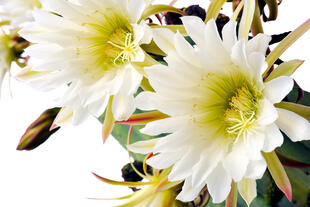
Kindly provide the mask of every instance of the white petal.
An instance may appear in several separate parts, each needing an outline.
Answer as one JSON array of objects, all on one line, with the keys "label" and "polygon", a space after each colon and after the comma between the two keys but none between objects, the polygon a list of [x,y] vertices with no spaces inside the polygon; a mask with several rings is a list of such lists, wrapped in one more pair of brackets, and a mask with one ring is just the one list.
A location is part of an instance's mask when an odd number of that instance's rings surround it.
[{"label": "white petal", "polygon": [[[156,153],[167,152],[171,152],[176,151],[186,145],[188,145],[189,140],[190,141],[193,134],[191,129],[185,129],[185,131],[182,127],[182,129],[177,131],[162,138],[156,145],[153,152]],[[200,154],[199,150],[197,149],[196,148],[198,154]]]},{"label": "white petal", "polygon": [[133,95],[126,95],[121,92],[118,93],[118,94],[114,96],[112,106],[112,111],[114,118],[118,121],[127,120],[134,112],[136,107],[135,106],[134,99]]},{"label": "white petal", "polygon": [[258,116],[257,121],[260,126],[264,126],[272,124],[278,117],[278,113],[276,109],[270,101],[266,99],[262,99],[260,103],[260,107]]},{"label": "white petal", "polygon": [[252,160],[257,160],[261,158],[261,151],[264,145],[264,143],[265,137],[266,137],[264,132],[258,130],[254,132],[252,133],[254,134],[249,134],[247,137],[246,142],[248,153],[249,158]]},{"label": "white petal", "polygon": [[248,66],[247,57],[245,49],[245,40],[243,39],[241,39],[234,45],[232,49],[231,58],[234,63],[240,67],[240,69],[244,70],[245,72],[249,72],[248,69],[249,68]]},{"label": "white petal", "polygon": [[201,19],[201,18],[194,16],[185,16],[181,18],[182,21],[187,33],[197,45],[205,47],[205,41],[203,36],[204,30],[206,26],[204,22]]},{"label": "white petal", "polygon": [[170,40],[173,40],[175,34],[170,30],[168,29],[163,29],[155,28],[157,29],[153,29],[153,39],[160,49],[163,51],[167,54],[171,51],[175,51],[175,47],[172,41]]},{"label": "white petal", "polygon": [[220,203],[226,199],[231,189],[231,185],[232,179],[230,175],[226,172],[222,165],[222,163],[219,163],[217,166],[208,177],[206,181],[208,189],[209,192],[212,198],[213,203]]},{"label": "white petal", "polygon": [[256,180],[255,180],[244,178],[239,182],[238,183],[238,190],[243,199],[245,200],[248,206],[250,206],[251,203],[257,195],[256,184]]},{"label": "white petal", "polygon": [[135,94],[142,80],[143,76],[139,73],[133,68],[131,67],[129,67],[125,69],[126,71],[127,72],[123,75],[125,76],[122,84],[123,84],[120,90],[122,90],[123,94],[129,96]]},{"label": "white petal", "polygon": [[135,101],[136,107],[142,110],[156,110],[156,94],[152,92],[141,92],[135,99]]},{"label": "white petal", "polygon": [[77,125],[81,123],[86,120],[89,116],[90,114],[87,109],[80,106],[78,106],[75,110],[74,108],[74,113],[73,117],[72,122],[73,125]]},{"label": "white petal", "polygon": [[146,5],[144,0],[130,0],[128,5],[128,9],[130,17],[132,22],[135,23],[139,20],[144,10]]},{"label": "white petal", "polygon": [[197,186],[200,185],[205,182],[205,181],[209,175],[217,165],[220,160],[222,159],[223,155],[223,148],[220,146],[214,146],[217,144],[213,144],[213,147],[211,146],[201,153],[201,156],[199,161],[193,168],[193,178],[192,182],[193,186]]},{"label": "white petal", "polygon": [[214,19],[211,19],[207,24],[204,31],[205,43],[206,50],[210,51],[215,54],[222,59],[223,62],[225,62],[229,63],[230,61],[229,55],[225,48],[224,47],[222,41],[218,32],[216,24]]},{"label": "white petal", "polygon": [[273,103],[278,103],[282,101],[293,88],[294,84],[294,83],[293,79],[287,76],[282,76],[265,83],[264,95]]},{"label": "white petal", "polygon": [[169,181],[178,181],[184,179],[190,175],[191,174],[193,165],[199,160],[200,153],[195,150],[197,149],[194,148],[187,151],[189,152],[185,153],[184,153],[183,157],[174,165],[168,177],[169,179]]},{"label": "white petal", "polygon": [[226,171],[231,175],[235,182],[236,182],[240,181],[245,174],[249,161],[249,159],[247,153],[247,149],[245,145],[243,144],[243,140],[240,139],[240,141],[234,144],[234,145],[231,152],[223,159],[223,165]]},{"label": "white petal", "polygon": [[224,27],[223,28],[222,32],[223,38],[223,44],[225,48],[228,52],[229,53],[231,53],[232,48],[237,41],[236,30],[237,22],[233,21],[229,21],[231,22],[226,23]]},{"label": "white petal", "polygon": [[204,183],[199,186],[193,186],[191,182],[192,178],[190,177],[188,177],[185,181],[183,185],[182,190],[178,195],[176,198],[177,199],[182,201],[183,202],[188,202],[192,201],[198,196],[200,192],[203,188],[205,185]]},{"label": "white petal", "polygon": [[153,150],[155,146],[160,139],[150,139],[152,140],[141,141],[128,145],[127,144],[127,149],[135,153],[146,154],[153,152]]},{"label": "white petal", "polygon": [[274,150],[277,147],[281,146],[283,142],[283,136],[278,127],[276,124],[272,124],[268,126],[266,126],[265,132],[266,136],[263,149],[264,152],[270,152]]},{"label": "white petal", "polygon": [[73,117],[73,109],[68,107],[62,107],[62,108],[57,115],[54,121],[54,125],[55,124],[58,126],[63,126],[65,125],[71,121]]},{"label": "white petal", "polygon": [[246,171],[245,176],[247,178],[254,179],[258,179],[262,178],[263,175],[266,170],[267,166],[266,162],[264,158],[260,159],[262,160],[258,160],[250,161]]},{"label": "white petal", "polygon": [[176,152],[173,152],[161,153],[148,159],[146,163],[154,168],[159,169],[164,169],[168,168],[174,164],[182,157],[184,151],[180,150]]},{"label": "white petal", "polygon": [[248,60],[249,64],[253,70],[253,77],[257,79],[262,82],[262,76],[265,70],[267,69],[268,65],[266,61],[265,60],[265,55],[262,54],[257,52],[255,52],[250,54]]},{"label": "white petal", "polygon": [[172,133],[185,126],[187,125],[183,124],[187,122],[188,117],[169,117],[171,118],[167,118],[151,122],[147,124],[146,125],[143,129],[140,130],[140,132],[151,136],[155,136],[164,133]]},{"label": "white petal", "polygon": [[254,52],[258,52],[264,55],[266,54],[267,49],[269,45],[270,40],[271,42],[271,37],[267,35],[260,33],[259,34],[255,36],[255,37],[248,41],[246,50],[248,55],[249,55]]},{"label": "white petal", "polygon": [[182,57],[181,58],[189,63],[194,65],[198,67],[202,67],[202,66],[199,60],[196,56],[194,50],[194,49],[190,44],[190,43],[186,41],[184,37],[178,32],[177,32],[174,37],[174,44],[178,54]]},{"label": "white petal", "polygon": [[279,127],[291,140],[295,142],[296,141],[309,140],[310,138],[310,125],[308,121],[302,117],[293,112],[283,109],[277,108],[278,114],[279,112],[279,117],[276,122],[276,123]]}]

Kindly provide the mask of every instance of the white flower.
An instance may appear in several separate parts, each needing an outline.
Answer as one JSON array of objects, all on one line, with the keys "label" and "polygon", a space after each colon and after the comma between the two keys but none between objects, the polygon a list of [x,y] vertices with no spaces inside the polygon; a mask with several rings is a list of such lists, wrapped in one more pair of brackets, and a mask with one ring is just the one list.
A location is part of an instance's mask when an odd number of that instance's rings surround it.
[{"label": "white flower", "polygon": [[42,77],[36,77],[33,81],[37,86],[49,89],[64,84],[69,84],[68,90],[63,97],[60,104],[65,107],[57,119],[62,119],[73,114],[73,120],[75,124],[83,120],[90,113],[96,116],[100,116],[106,108],[109,98],[113,96],[112,110],[115,120],[127,120],[135,109],[133,95],[137,90],[143,77],[141,73],[142,69],[135,64],[145,62],[146,55],[139,45],[151,42],[150,28],[144,22],[139,20],[146,5],[145,0],[80,0],[75,3],[62,0],[47,1],[43,6],[50,11],[33,11],[35,21],[24,27],[20,33],[24,38],[35,44],[27,49],[25,53],[31,57],[29,63],[32,67],[32,71],[42,71]]},{"label": "white flower", "polygon": [[12,37],[4,33],[1,33],[0,36],[0,95],[1,93],[1,86],[4,78],[7,72],[10,70],[12,62],[15,60],[15,56],[12,47],[12,41],[13,43]]},{"label": "white flower", "polygon": [[32,12],[32,10],[41,8],[41,4],[39,0],[0,0],[0,5],[2,6],[2,10],[3,10],[0,14],[1,17],[5,19],[13,21],[10,23],[15,26],[16,26],[27,21],[33,20],[32,19],[31,10]]},{"label": "white flower", "polygon": [[267,82],[263,81],[262,74],[267,68],[265,56],[270,37],[260,34],[248,41],[236,37],[236,22],[229,22],[223,29],[223,41],[220,37],[214,20],[209,21],[206,25],[197,17],[183,17],[183,22],[187,32],[197,45],[193,47],[179,34],[173,34],[167,30],[159,29],[154,32],[154,40],[167,55],[166,59],[168,66],[158,65],[145,69],[151,84],[157,93],[147,92],[140,93],[136,100],[137,107],[143,110],[158,110],[169,115],[169,118],[148,123],[140,132],[153,136],[163,133],[172,133],[167,136],[147,142],[142,142],[128,146],[130,150],[142,153],[152,152],[157,155],[149,159],[147,163],[158,170],[173,166],[168,180],[173,181],[185,179],[185,183],[181,192],[177,198],[183,201],[191,201],[196,197],[202,188],[206,185],[215,203],[222,202],[227,196],[230,191],[232,180],[238,183],[239,191],[243,190],[245,185],[251,192],[251,197],[256,195],[256,186],[255,179],[261,178],[266,168],[266,163],[260,151],[270,152],[283,143],[283,138],[280,129],[294,141],[306,140],[310,139],[310,126],[307,120],[292,112],[275,107],[274,103],[278,103],[292,90],[293,80],[289,77],[283,76]]}]

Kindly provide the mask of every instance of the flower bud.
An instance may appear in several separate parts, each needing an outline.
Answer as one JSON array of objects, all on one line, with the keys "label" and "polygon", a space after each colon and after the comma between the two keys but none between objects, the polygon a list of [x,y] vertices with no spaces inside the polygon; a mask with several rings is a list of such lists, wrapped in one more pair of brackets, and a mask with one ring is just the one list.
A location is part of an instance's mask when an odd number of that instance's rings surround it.
[{"label": "flower bud", "polygon": [[21,139],[17,147],[17,150],[32,150],[39,146],[43,143],[53,134],[58,130],[61,128],[59,127],[51,129],[52,126],[55,118],[60,110],[60,108],[53,108],[47,110],[43,112],[37,120],[36,120],[29,126],[24,134]]}]

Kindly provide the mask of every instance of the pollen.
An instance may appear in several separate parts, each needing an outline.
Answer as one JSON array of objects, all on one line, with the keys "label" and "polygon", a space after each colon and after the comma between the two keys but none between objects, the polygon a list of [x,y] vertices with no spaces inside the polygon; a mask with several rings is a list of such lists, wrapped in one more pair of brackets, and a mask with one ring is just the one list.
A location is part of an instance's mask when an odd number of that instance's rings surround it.
[{"label": "pollen", "polygon": [[[109,41],[107,42],[116,48],[120,49],[120,51],[116,57],[114,59],[114,64],[122,63],[126,63],[131,61],[135,57],[137,52],[139,48],[139,45],[133,41],[133,34],[129,32],[125,35],[125,39],[122,44],[119,44],[115,42]],[[118,41],[121,38],[117,37]]]},{"label": "pollen", "polygon": [[230,99],[229,106],[224,115],[224,121],[227,123],[226,132],[234,137],[234,142],[237,142],[239,139],[247,134],[255,123],[257,119],[256,116],[258,108],[259,98],[255,93],[253,93],[247,86],[237,89],[235,95]]}]

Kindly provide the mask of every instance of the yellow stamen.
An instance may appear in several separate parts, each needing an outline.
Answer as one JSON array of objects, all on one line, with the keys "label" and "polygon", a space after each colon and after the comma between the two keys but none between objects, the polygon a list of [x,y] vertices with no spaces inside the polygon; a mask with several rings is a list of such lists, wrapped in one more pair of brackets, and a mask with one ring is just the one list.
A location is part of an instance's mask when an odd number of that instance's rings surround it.
[{"label": "yellow stamen", "polygon": [[122,63],[130,62],[135,56],[138,49],[139,45],[133,41],[132,34],[133,33],[127,33],[125,38],[124,45],[120,45],[115,43],[111,41],[108,41],[107,43],[121,50],[122,50],[116,57],[114,60],[114,64],[117,64],[117,60],[121,60]]}]

